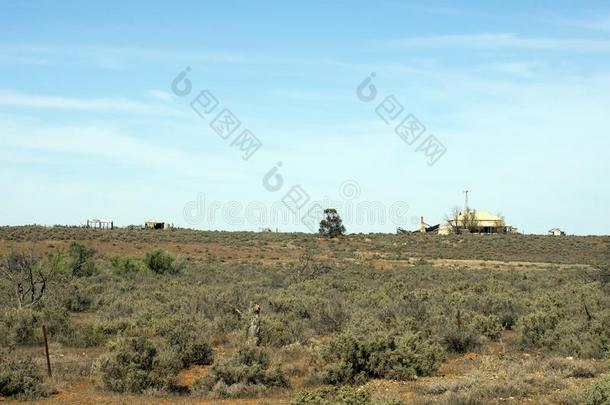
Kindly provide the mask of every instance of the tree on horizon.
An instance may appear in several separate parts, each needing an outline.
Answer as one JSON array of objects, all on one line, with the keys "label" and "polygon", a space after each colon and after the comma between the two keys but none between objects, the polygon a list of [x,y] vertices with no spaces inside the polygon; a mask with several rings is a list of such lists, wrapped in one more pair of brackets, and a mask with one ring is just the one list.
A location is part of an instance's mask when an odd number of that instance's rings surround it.
[{"label": "tree on horizon", "polygon": [[325,218],[320,222],[319,234],[331,238],[345,235],[346,229],[336,209],[331,208],[327,208],[324,211]]}]

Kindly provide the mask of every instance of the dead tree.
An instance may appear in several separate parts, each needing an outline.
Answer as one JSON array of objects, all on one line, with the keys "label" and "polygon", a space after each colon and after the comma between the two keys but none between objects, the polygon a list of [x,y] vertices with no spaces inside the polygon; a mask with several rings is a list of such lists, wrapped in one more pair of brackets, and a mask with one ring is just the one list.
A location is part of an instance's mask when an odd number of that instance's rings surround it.
[{"label": "dead tree", "polygon": [[299,263],[295,270],[295,273],[298,280],[302,280],[306,279],[307,275],[309,272],[310,264],[313,260],[313,252],[310,250],[306,250],[299,259]]},{"label": "dead tree", "polygon": [[40,302],[44,295],[47,285],[47,277],[39,263],[39,259],[31,253],[11,253],[3,257],[0,261],[0,274],[13,286],[15,295],[16,303],[19,309],[33,306]]},{"label": "dead tree", "polygon": [[467,209],[463,212],[462,217],[462,225],[465,230],[470,233],[477,231],[478,225],[476,210]]},{"label": "dead tree", "polygon": [[593,321],[593,316],[589,310],[589,309],[586,302],[583,296],[583,303],[585,314],[586,314],[588,323],[591,323],[592,319]]},{"label": "dead tree", "polygon": [[477,230],[478,224],[477,218],[476,211],[471,209],[467,209],[462,212],[459,208],[455,207],[450,214],[445,216],[445,221],[449,226],[453,234],[471,233]]},{"label": "dead tree", "polygon": [[300,282],[314,279],[323,274],[328,272],[331,268],[326,265],[316,262],[313,249],[308,249],[299,257],[299,262],[296,266],[294,270],[294,274],[296,281]]},{"label": "dead tree", "polygon": [[451,232],[454,234],[461,234],[462,232],[462,227],[461,229],[459,218],[460,220],[460,213],[459,208],[455,207],[450,214],[449,214],[445,216],[445,221],[449,226],[451,228]]},{"label": "dead tree", "polygon": [[255,304],[250,308],[251,318],[247,333],[247,345],[252,346],[258,346],[260,343],[260,305]]},{"label": "dead tree", "polygon": [[[249,311],[250,319],[248,327],[246,334],[246,344],[249,346],[260,346],[260,305],[256,304],[252,304]],[[234,307],[234,312],[242,319],[246,318],[245,317],[244,311]]]}]

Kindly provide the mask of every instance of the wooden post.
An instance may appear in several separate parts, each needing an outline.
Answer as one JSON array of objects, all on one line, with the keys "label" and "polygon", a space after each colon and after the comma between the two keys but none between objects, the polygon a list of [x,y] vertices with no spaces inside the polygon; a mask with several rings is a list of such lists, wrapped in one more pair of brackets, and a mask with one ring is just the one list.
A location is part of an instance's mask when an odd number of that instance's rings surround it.
[{"label": "wooden post", "polygon": [[43,337],[44,338],[45,350],[47,365],[48,377],[52,377],[51,365],[50,360],[49,352],[47,334],[46,327],[43,323],[42,327]]}]

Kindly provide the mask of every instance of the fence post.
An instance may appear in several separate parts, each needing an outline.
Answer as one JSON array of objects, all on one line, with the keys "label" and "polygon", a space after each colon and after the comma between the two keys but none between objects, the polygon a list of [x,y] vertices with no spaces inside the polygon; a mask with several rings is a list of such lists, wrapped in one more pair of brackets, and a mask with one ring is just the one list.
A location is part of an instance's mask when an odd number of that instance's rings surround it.
[{"label": "fence post", "polygon": [[47,334],[46,327],[43,323],[42,327],[43,337],[44,338],[45,350],[47,364],[47,368],[48,376],[52,377],[51,365],[50,360],[49,352]]}]

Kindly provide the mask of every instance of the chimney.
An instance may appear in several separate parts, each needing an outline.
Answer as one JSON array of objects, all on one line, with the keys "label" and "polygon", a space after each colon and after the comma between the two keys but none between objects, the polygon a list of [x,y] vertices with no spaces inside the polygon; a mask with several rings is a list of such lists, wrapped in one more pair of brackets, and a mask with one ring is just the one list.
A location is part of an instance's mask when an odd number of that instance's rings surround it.
[{"label": "chimney", "polygon": [[426,232],[425,221],[424,223],[424,218],[422,215],[420,218],[420,231],[421,233],[425,233]]}]

